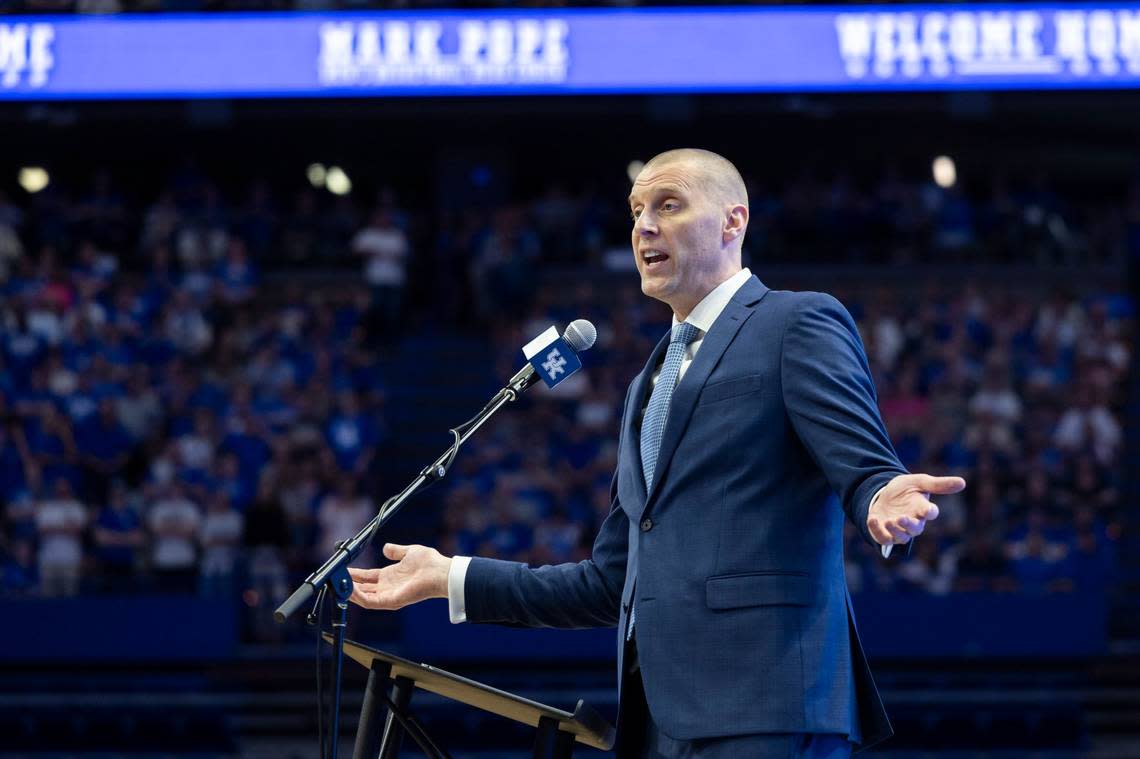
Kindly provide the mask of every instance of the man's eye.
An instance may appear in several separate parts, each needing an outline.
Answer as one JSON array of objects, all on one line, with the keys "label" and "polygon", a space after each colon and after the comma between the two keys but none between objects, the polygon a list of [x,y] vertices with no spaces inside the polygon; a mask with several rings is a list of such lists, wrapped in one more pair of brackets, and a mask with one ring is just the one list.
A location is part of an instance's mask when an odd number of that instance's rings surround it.
[{"label": "man's eye", "polygon": [[636,221],[639,215],[640,211],[638,210],[633,210],[635,211],[631,211],[630,216],[632,220]]},{"label": "man's eye", "polygon": [[673,201],[668,201],[661,205],[663,210],[671,211],[676,210],[679,206],[679,204]]}]

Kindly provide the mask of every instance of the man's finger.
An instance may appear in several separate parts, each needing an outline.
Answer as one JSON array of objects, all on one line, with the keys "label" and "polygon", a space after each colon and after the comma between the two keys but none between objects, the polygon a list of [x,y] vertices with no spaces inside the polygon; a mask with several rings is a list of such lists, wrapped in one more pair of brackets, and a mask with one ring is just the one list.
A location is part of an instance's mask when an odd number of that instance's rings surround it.
[{"label": "man's finger", "polygon": [[909,535],[913,537],[922,533],[924,529],[924,521],[920,519],[911,519],[903,516],[899,521],[899,526]]},{"label": "man's finger", "polygon": [[891,535],[894,543],[906,543],[911,537],[904,529],[898,526],[887,523],[886,528]]},{"label": "man's finger", "polygon": [[915,481],[916,486],[925,492],[937,494],[950,494],[957,493],[965,489],[966,483],[963,478],[954,476],[933,476],[925,474],[916,474]]},{"label": "man's finger", "polygon": [[349,601],[365,608],[370,608],[369,597],[367,593],[358,587],[353,589],[353,591],[349,598]]},{"label": "man's finger", "polygon": [[361,596],[365,603],[361,604],[373,609],[389,609],[394,608],[392,602],[392,591],[388,590],[378,590],[365,590],[361,591]]},{"label": "man's finger", "polygon": [[869,529],[875,541],[882,546],[893,545],[893,540],[891,535],[877,522],[869,526]]},{"label": "man's finger", "polygon": [[383,548],[383,555],[387,558],[394,561],[398,561],[403,559],[407,552],[409,547],[405,545],[386,543]]},{"label": "man's finger", "polygon": [[373,598],[374,608],[386,610],[395,610],[405,605],[398,600],[396,592],[392,590],[374,591]]},{"label": "man's finger", "polygon": [[380,569],[362,569],[349,567],[348,571],[352,580],[356,583],[367,582],[374,582],[378,580]]},{"label": "man's finger", "polygon": [[940,511],[938,507],[933,503],[929,503],[922,517],[925,520],[930,521],[938,518]]}]

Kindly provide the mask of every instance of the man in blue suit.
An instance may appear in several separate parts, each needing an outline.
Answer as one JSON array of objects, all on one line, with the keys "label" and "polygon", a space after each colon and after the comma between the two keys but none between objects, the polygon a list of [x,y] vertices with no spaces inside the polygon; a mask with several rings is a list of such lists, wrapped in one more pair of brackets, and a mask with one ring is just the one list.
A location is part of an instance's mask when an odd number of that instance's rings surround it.
[{"label": "man in blue suit", "polygon": [[675,323],[627,390],[619,441],[619,462],[611,487],[612,508],[585,562],[536,568],[492,559],[448,558],[428,547],[385,545],[385,557],[399,562],[382,569],[353,570],[355,603],[371,608],[396,608],[430,597],[448,597],[452,621],[559,627],[618,626],[619,754],[624,757],[841,757],[890,737],[891,730],[860,644],[845,580],[843,556],[844,513],[870,542],[884,546],[908,542],[939,512],[928,495],[957,492],[966,486],[961,478],[905,473],[881,420],[864,350],[852,318],[838,301],[825,294],[770,290],[741,265],[741,247],[749,216],[745,186],[734,165],[714,152],[688,149],[665,152],[644,165],[631,191],[632,245],[644,293],[671,306]]}]

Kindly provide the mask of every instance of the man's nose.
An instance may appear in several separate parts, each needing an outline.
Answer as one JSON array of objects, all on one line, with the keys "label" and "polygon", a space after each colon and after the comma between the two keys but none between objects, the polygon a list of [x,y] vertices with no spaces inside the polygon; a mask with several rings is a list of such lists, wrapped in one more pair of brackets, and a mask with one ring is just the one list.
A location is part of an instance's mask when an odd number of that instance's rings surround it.
[{"label": "man's nose", "polygon": [[649,213],[642,213],[637,219],[635,226],[635,232],[640,236],[652,235],[657,233],[658,229],[655,221]]}]

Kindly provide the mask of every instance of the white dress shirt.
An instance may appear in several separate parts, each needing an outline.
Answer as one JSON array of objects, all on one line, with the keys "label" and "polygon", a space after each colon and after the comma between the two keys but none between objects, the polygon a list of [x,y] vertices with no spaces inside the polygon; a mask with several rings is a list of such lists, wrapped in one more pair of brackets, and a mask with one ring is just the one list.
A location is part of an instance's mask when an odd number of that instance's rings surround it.
[{"label": "white dress shirt", "polygon": [[[677,382],[679,383],[702,345],[704,337],[735,294],[752,275],[748,268],[744,268],[711,290],[695,307],[685,320],[699,329],[698,335],[687,347],[680,366]],[[454,556],[450,565],[448,577],[448,599],[450,622],[455,623],[466,622],[465,597],[465,577],[472,557]],[[661,369],[658,365],[651,378],[651,387],[655,386]],[[680,323],[674,315],[672,323],[674,327]],[[879,496],[877,491],[871,503]],[[650,392],[645,400],[648,405]]]}]

